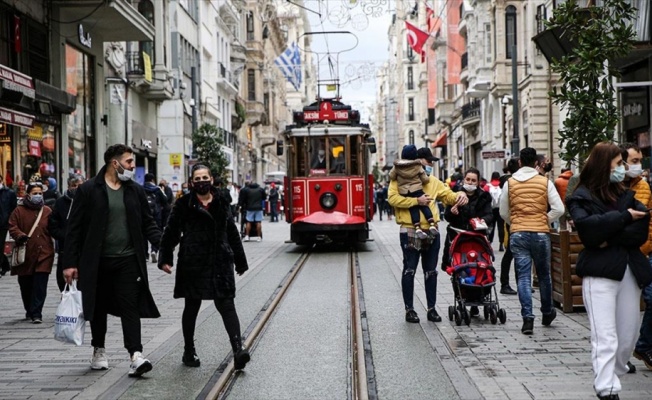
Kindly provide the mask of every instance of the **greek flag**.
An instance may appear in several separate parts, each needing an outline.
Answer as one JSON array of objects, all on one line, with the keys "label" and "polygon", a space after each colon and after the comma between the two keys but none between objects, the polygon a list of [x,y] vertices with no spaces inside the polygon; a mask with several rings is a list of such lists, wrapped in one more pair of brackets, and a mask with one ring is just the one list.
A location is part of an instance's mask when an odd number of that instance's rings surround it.
[{"label": "greek flag", "polygon": [[279,68],[286,78],[293,86],[295,90],[299,90],[302,81],[301,68],[301,60],[298,46],[293,42],[275,61],[275,63]]}]

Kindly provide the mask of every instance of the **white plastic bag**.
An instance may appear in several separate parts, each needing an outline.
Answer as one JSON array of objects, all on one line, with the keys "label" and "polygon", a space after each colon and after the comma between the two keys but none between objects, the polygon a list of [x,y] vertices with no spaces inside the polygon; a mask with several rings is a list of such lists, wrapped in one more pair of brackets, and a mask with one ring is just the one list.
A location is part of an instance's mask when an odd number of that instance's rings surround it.
[{"label": "white plastic bag", "polygon": [[73,280],[72,284],[67,284],[62,293],[62,299],[57,309],[55,318],[54,329],[54,338],[59,341],[66,343],[70,343],[79,346],[83,345],[85,330],[85,320],[83,314],[82,299],[82,295],[81,291],[77,290],[76,281]]}]

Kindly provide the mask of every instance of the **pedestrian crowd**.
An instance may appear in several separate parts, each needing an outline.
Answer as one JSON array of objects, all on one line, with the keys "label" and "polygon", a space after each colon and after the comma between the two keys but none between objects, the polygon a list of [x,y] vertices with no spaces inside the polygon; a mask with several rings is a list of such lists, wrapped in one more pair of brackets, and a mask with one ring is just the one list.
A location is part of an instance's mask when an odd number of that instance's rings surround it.
[{"label": "pedestrian crowd", "polygon": [[[417,150],[410,145],[404,147],[401,160],[395,161],[385,198],[383,185],[376,188],[374,197],[380,220],[386,203],[393,209],[387,215],[395,213],[403,259],[402,288],[406,322],[421,322],[413,304],[415,274],[420,259],[424,277],[428,321],[441,322],[436,310],[437,268],[441,234],[444,238],[441,268],[446,271],[452,261],[450,245],[460,232],[481,230],[490,244],[498,230],[498,251],[504,251],[500,272],[501,295],[517,295],[521,306],[521,334],[534,335],[536,314],[532,301],[533,286],[539,286],[541,326],[550,326],[558,316],[552,298],[551,258],[551,231],[571,229],[577,232],[584,247],[577,260],[576,272],[582,279],[582,292],[586,311],[590,321],[594,388],[599,399],[618,399],[622,389],[619,376],[637,370],[629,360],[631,356],[643,361],[647,368],[652,370],[652,235],[650,215],[652,208],[652,191],[643,174],[641,149],[632,144],[599,143],[593,148],[579,176],[566,167],[557,178],[549,176],[553,167],[549,159],[532,148],[521,149],[519,157],[509,160],[502,174],[493,172],[489,181],[484,180],[476,168],[456,172],[444,183],[432,174],[432,163],[438,161],[427,148]],[[514,264],[516,290],[509,285],[509,271],[512,260]],[[446,233],[440,234],[438,225],[442,215],[448,223]],[[646,306],[641,320],[639,307],[641,294]],[[471,307],[471,317],[479,314],[477,307]],[[439,204],[446,207],[441,214]]]}]

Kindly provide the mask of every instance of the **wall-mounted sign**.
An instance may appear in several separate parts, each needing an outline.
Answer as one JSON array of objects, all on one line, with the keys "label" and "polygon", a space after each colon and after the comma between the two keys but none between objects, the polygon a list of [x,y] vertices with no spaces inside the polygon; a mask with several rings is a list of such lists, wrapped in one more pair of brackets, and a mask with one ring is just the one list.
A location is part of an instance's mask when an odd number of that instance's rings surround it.
[{"label": "wall-mounted sign", "polygon": [[14,125],[31,129],[34,125],[34,121],[35,117],[32,115],[0,107],[0,122],[2,122]]},{"label": "wall-mounted sign", "polygon": [[14,91],[20,92],[27,97],[35,99],[35,88],[33,80],[31,77],[20,72],[14,70],[3,65],[0,65],[0,78],[2,81],[2,87]]},{"label": "wall-mounted sign", "polygon": [[79,43],[88,48],[92,48],[92,40],[91,36],[89,32],[85,32],[82,24],[78,24],[78,29]]},{"label": "wall-mounted sign", "polygon": [[648,92],[647,88],[636,88],[638,89],[623,90],[621,93],[621,107],[622,123],[624,130],[628,130],[641,128],[649,126],[649,105]]},{"label": "wall-mounted sign", "polygon": [[152,80],[152,69],[150,56],[145,52],[142,52],[143,61],[144,67],[144,78],[147,82],[151,82]]}]

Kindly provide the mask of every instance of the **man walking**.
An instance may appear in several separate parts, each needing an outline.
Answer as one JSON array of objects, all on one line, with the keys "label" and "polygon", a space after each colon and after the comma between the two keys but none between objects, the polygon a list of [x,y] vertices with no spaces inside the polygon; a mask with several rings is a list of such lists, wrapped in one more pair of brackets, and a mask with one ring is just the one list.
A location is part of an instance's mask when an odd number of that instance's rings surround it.
[{"label": "man walking", "polygon": [[[165,208],[167,207],[168,201],[166,196],[163,190],[155,184],[155,176],[151,173],[146,173],[144,179],[144,187],[148,203],[151,213],[155,220],[158,227],[162,231],[165,225],[163,217]],[[149,255],[151,262],[156,263],[158,251],[159,251],[158,242],[154,243],[151,243],[151,251]]]},{"label": "man walking", "polygon": [[[17,206],[17,197],[15,191],[3,184],[3,178],[0,174],[0,239],[1,249],[4,249],[8,228],[8,222],[11,214]],[[0,255],[0,276],[5,275],[10,269],[9,263],[3,251]]]},{"label": "man walking", "polygon": [[140,318],[158,318],[160,315],[149,288],[145,255],[148,240],[158,246],[161,232],[151,214],[144,188],[132,181],[135,165],[133,150],[126,145],[117,144],[109,147],[104,154],[105,165],[95,177],[79,186],[72,204],[66,237],[64,278],[69,284],[74,279],[79,279],[79,288],[82,294],[84,316],[91,324],[93,354],[90,368],[95,370],[108,369],[108,361],[105,349],[105,338],[107,330],[107,313],[121,317],[124,345],[130,355],[129,377],[138,377],[152,369],[152,365],[142,354],[141,327]]},{"label": "man walking", "polygon": [[437,270],[438,254],[440,246],[439,232],[433,235],[429,230],[430,224],[421,213],[420,225],[423,231],[428,233],[428,237],[424,239],[419,239],[412,221],[409,208],[417,205],[428,206],[433,214],[433,218],[436,223],[440,220],[436,200],[440,200],[446,205],[456,204],[460,206],[467,204],[468,198],[464,192],[455,193],[448,187],[431,174],[432,162],[437,160],[428,148],[420,148],[417,153],[417,157],[425,168],[429,175],[429,182],[423,186],[424,195],[417,198],[401,196],[398,191],[398,184],[396,180],[390,182],[388,191],[389,204],[396,209],[396,223],[400,225],[400,242],[403,254],[403,270],[401,283],[407,322],[416,323],[420,321],[413,305],[414,279],[420,257],[424,274],[424,283],[427,301],[427,320],[440,323],[441,319],[435,308],[436,300]]},{"label": "man walking", "polygon": [[241,190],[240,195],[240,206],[246,210],[246,227],[244,241],[249,241],[251,232],[252,224],[255,224],[258,243],[262,240],[262,228],[261,224],[263,217],[263,202],[266,197],[265,191],[256,182],[251,182],[247,187]]},{"label": "man walking", "polygon": [[279,197],[279,193],[275,183],[271,182],[270,189],[268,198],[270,205],[270,222],[278,222],[278,216],[277,209]]},{"label": "man walking", "polygon": [[510,248],[513,253],[518,282],[518,294],[521,305],[521,315],[523,319],[522,333],[528,335],[533,334],[534,315],[532,309],[531,279],[532,263],[534,263],[540,285],[542,321],[543,326],[549,326],[556,317],[556,311],[553,306],[550,264],[551,260],[551,247],[549,234],[550,224],[564,214],[564,206],[552,182],[540,174],[535,168],[537,158],[536,149],[527,147],[520,151],[520,169],[505,183],[500,201],[500,214],[510,226]]}]

